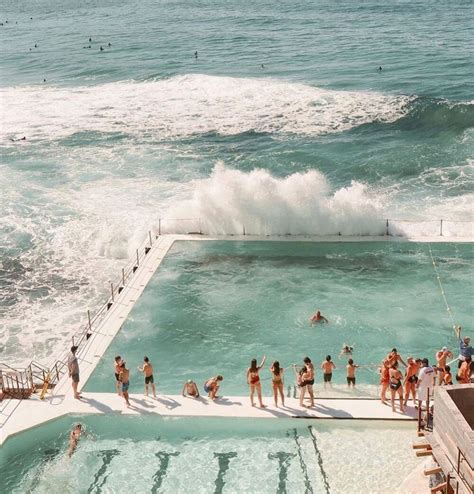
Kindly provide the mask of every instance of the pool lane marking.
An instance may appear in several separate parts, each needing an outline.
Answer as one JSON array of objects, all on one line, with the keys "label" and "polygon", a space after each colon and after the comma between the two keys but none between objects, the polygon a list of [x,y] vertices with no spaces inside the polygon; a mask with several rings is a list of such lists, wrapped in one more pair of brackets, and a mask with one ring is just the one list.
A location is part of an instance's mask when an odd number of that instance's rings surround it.
[{"label": "pool lane marking", "polygon": [[281,451],[276,453],[269,453],[267,457],[271,460],[278,459],[279,477],[279,482],[277,490],[277,494],[287,494],[286,484],[287,480],[287,475],[290,459],[297,455],[294,453],[283,452]]},{"label": "pool lane marking", "polygon": [[324,486],[327,494],[331,493],[330,492],[330,486],[328,480],[327,475],[324,468],[322,456],[321,452],[317,444],[317,439],[312,426],[308,426],[308,427],[312,440],[317,460],[320,470]]},{"label": "pool lane marking", "polygon": [[313,493],[313,489],[308,475],[307,467],[305,463],[302,455],[301,446],[298,440],[297,429],[291,429],[297,448],[297,453],[302,471],[304,476],[305,489],[305,493]]},{"label": "pool lane marking", "polygon": [[151,494],[156,494],[160,488],[165,477],[169,466],[170,457],[174,457],[179,456],[180,452],[173,452],[169,453],[169,452],[160,451],[154,455],[159,458],[160,462],[160,466],[158,470],[153,477],[154,484],[151,490]]},{"label": "pool lane marking", "polygon": [[229,468],[230,460],[238,456],[236,452],[228,452],[226,453],[214,453],[214,458],[218,458],[219,471],[217,477],[215,481],[215,487],[214,494],[222,494],[225,484],[224,477]]},{"label": "pool lane marking", "polygon": [[[102,450],[98,452],[102,457],[103,462],[101,466],[94,476],[94,481],[89,487],[87,491],[88,494],[100,494],[105,483],[109,475],[105,475],[108,467],[114,457],[120,454],[119,450],[115,449],[110,450]],[[98,481],[103,477],[100,483]]]}]

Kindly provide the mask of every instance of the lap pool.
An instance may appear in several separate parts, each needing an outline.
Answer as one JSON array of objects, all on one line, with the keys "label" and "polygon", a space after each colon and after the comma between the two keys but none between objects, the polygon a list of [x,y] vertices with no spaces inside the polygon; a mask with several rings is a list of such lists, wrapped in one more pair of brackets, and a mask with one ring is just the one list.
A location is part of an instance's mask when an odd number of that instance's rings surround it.
[{"label": "lap pool", "polygon": [[[159,492],[202,493],[289,493],[377,493],[396,492],[403,479],[417,463],[409,442],[414,438],[413,425],[343,421],[328,423],[310,420],[187,419],[166,419],[150,416],[124,417],[116,416],[66,417],[13,437],[2,447],[0,462],[3,492],[24,493],[155,493]],[[84,425],[86,433],[71,459],[66,454],[69,430],[79,421]]]}]

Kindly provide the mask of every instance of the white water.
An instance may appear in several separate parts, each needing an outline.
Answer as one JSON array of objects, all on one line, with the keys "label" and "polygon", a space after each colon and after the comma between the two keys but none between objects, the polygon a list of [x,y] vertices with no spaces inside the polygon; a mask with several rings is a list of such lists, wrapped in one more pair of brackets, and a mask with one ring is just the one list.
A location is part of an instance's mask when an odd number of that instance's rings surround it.
[{"label": "white water", "polygon": [[203,75],[184,75],[162,80],[142,82],[124,81],[95,86],[71,87],[9,87],[0,89],[0,101],[5,102],[2,109],[4,124],[0,130],[0,140],[25,136],[30,140],[54,140],[84,132],[121,133],[147,139],[164,139],[210,133],[233,135],[251,131],[258,132],[315,135],[344,131],[365,123],[376,121],[391,122],[402,116],[410,99],[404,96],[391,96],[373,92],[331,91],[307,85],[276,80],[222,77]]}]

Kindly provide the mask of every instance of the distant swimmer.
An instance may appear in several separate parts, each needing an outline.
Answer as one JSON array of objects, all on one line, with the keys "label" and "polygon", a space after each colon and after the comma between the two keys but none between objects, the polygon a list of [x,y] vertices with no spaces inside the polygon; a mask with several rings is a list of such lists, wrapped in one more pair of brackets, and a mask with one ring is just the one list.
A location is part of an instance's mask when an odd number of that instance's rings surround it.
[{"label": "distant swimmer", "polygon": [[39,46],[35,43],[34,47],[37,48]]},{"label": "distant swimmer", "polygon": [[100,50],[101,52],[105,50],[104,49],[103,46],[100,46]]},{"label": "distant swimmer", "polygon": [[73,429],[70,434],[69,439],[69,444],[68,455],[70,458],[75,451],[77,447],[82,431],[82,426],[81,424],[77,424]]},{"label": "distant swimmer", "polygon": [[342,355],[352,355],[352,354],[354,347],[346,344],[344,344],[341,349],[340,356],[339,354],[340,358]]},{"label": "distant swimmer", "polygon": [[44,77],[43,82],[46,82],[46,79]]},{"label": "distant swimmer", "polygon": [[108,43],[108,47],[111,47],[112,46],[110,42]]},{"label": "distant swimmer", "polygon": [[17,139],[11,138],[9,139],[13,142],[22,141],[26,141],[26,136],[22,136],[24,137]]},{"label": "distant swimmer", "polygon": [[92,38],[90,36],[89,38],[89,42],[92,42]]},{"label": "distant swimmer", "polygon": [[379,66],[377,70],[380,72],[383,70],[382,66]]},{"label": "distant swimmer", "polygon": [[265,66],[262,62],[261,67],[262,70],[263,68],[264,70]]},{"label": "distant swimmer", "polygon": [[328,319],[323,316],[319,310],[310,318],[310,324],[313,325],[319,323],[329,323]]},{"label": "distant swimmer", "polygon": [[198,51],[195,51],[194,55],[195,59],[198,59]]}]

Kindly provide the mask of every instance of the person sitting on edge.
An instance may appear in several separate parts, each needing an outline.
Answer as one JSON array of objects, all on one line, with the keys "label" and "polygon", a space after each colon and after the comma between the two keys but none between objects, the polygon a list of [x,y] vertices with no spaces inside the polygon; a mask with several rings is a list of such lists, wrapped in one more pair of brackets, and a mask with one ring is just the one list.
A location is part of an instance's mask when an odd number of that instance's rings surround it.
[{"label": "person sitting on edge", "polygon": [[216,376],[211,378],[204,383],[204,390],[207,394],[208,392],[208,396],[211,400],[215,400],[217,397],[218,399],[217,393],[219,389],[220,385],[220,382],[224,381],[223,380],[223,376],[219,375]]},{"label": "person sitting on edge", "polygon": [[459,384],[469,384],[471,381],[471,364],[472,360],[471,357],[467,357],[463,362],[461,366],[458,371],[456,378]]},{"label": "person sitting on edge", "polygon": [[75,451],[77,447],[82,431],[82,426],[80,423],[75,425],[75,426],[70,433],[69,440],[68,456],[71,457],[72,455]]},{"label": "person sitting on edge", "polygon": [[187,380],[183,386],[182,392],[182,396],[185,397],[189,396],[194,398],[196,399],[200,397],[200,396],[197,385],[196,384],[193,380]]},{"label": "person sitting on edge", "polygon": [[451,371],[450,366],[446,366],[443,378],[443,385],[452,385],[453,383]]},{"label": "person sitting on edge", "polygon": [[323,370],[323,374],[324,386],[326,388],[328,384],[330,388],[331,387],[332,373],[332,371],[337,368],[333,362],[332,363],[331,356],[327,354],[325,361],[321,364],[321,369]]},{"label": "person sitting on edge", "polygon": [[145,377],[145,395],[148,396],[148,387],[150,383],[153,394],[153,397],[156,398],[156,388],[154,383],[153,368],[153,367],[147,356],[145,356],[144,359],[144,363],[142,368],[139,367],[138,370],[143,373],[144,373]]},{"label": "person sitting on edge", "polygon": [[352,388],[353,387],[355,387],[356,383],[355,371],[359,366],[354,364],[354,362],[352,358],[348,360],[348,363],[346,367],[347,372],[347,376],[346,376],[348,387],[350,387],[352,383]]},{"label": "person sitting on edge", "polygon": [[129,369],[126,368],[126,362],[122,361],[120,365],[120,370],[119,377],[122,384],[122,396],[124,397],[127,407],[131,407],[129,400],[129,395],[128,391],[129,387],[129,379],[130,373]]},{"label": "person sitting on edge", "polygon": [[327,323],[329,322],[328,319],[321,314],[320,310],[318,310],[310,319],[310,324],[313,325],[319,323]]},{"label": "person sitting on edge", "polygon": [[252,358],[251,365],[247,370],[247,382],[250,387],[250,398],[251,406],[254,407],[255,406],[254,399],[254,394],[256,390],[260,408],[265,408],[262,399],[261,385],[260,381],[259,372],[264,365],[267,356],[263,356],[263,358],[259,366],[257,366],[257,360]]},{"label": "person sitting on edge", "polygon": [[121,396],[122,392],[121,391],[121,384],[119,376],[120,374],[120,365],[122,361],[122,360],[121,356],[116,356],[114,360],[114,373],[116,381],[116,389],[119,396]]},{"label": "person sitting on edge", "polygon": [[443,347],[441,350],[436,353],[435,357],[436,357],[438,373],[438,382],[440,385],[443,383],[443,379],[445,371],[448,356],[450,358],[453,356],[451,351],[448,350],[447,347]]},{"label": "person sitting on edge", "polygon": [[405,366],[406,368],[407,366],[407,365],[404,361],[399,353],[398,353],[396,348],[393,348],[391,352],[390,351],[386,358],[387,359],[389,363],[389,367],[391,367],[395,362],[399,362]]}]

